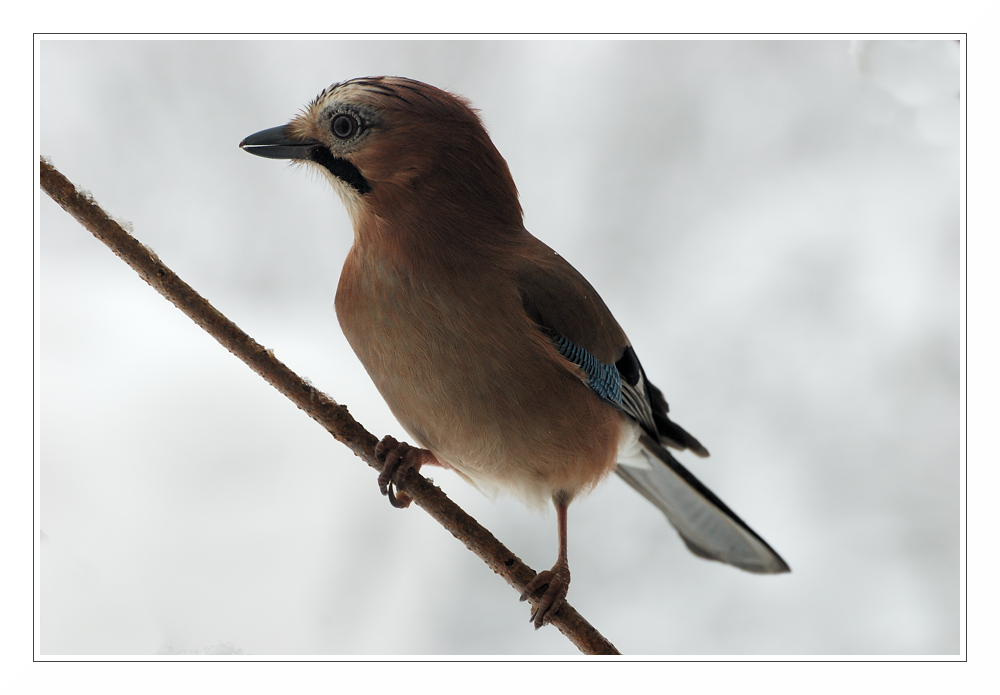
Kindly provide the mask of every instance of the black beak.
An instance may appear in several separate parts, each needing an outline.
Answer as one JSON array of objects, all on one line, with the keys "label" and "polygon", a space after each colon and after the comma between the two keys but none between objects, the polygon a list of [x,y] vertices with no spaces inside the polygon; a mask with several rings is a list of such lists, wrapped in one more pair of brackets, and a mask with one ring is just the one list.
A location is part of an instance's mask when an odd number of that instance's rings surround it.
[{"label": "black beak", "polygon": [[279,159],[310,160],[312,149],[321,144],[313,140],[294,139],[285,135],[286,126],[280,126],[260,131],[247,137],[240,143],[240,147],[249,153],[266,158]]}]

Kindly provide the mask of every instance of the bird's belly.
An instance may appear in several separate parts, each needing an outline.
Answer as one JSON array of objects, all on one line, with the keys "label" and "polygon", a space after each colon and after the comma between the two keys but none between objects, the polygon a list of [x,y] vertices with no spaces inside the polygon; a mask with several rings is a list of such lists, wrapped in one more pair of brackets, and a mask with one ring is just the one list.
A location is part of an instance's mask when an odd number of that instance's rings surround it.
[{"label": "bird's belly", "polygon": [[506,490],[532,505],[544,505],[558,491],[571,497],[589,489],[614,469],[622,418],[565,367],[556,351],[516,306],[507,312],[491,312],[491,316],[512,316],[514,321],[480,320],[475,299],[465,303],[437,301],[427,294],[391,298],[384,291],[368,311],[345,311],[338,291],[338,317],[348,339],[384,399],[409,436],[489,495]]}]

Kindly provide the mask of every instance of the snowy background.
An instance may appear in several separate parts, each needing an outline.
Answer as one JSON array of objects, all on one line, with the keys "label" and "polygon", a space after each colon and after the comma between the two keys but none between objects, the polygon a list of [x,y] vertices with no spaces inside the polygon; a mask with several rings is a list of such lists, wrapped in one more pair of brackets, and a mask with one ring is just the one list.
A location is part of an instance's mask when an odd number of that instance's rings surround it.
[{"label": "snowy background", "polygon": [[[400,73],[471,98],[518,183],[528,229],[571,261],[602,292],[679,421],[712,450],[710,460],[681,459],[790,563],[790,575],[758,577],[691,556],[660,513],[616,478],[570,508],[571,603],[625,654],[956,654],[959,650],[959,50],[956,42],[557,42],[131,41],[44,40],[40,52],[41,153],[123,221],[175,271],[278,357],[341,402],[374,434],[402,434],[339,331],[332,306],[339,270],[352,238],[340,201],[316,175],[239,151],[243,136],[285,122],[329,83],[363,75]],[[159,296],[45,196],[40,217],[40,458],[41,646],[43,654],[575,654],[573,646],[552,627],[534,633],[516,593],[419,509],[394,511],[378,493],[373,472]],[[489,500],[449,472],[428,472],[446,492],[536,570],[551,566],[556,554],[555,514],[534,515],[512,499]]]}]

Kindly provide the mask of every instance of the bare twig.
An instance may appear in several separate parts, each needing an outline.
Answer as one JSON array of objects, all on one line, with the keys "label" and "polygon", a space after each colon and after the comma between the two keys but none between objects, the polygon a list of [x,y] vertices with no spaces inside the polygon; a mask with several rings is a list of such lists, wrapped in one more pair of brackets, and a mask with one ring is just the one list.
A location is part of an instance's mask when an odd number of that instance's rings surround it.
[{"label": "bare twig", "polygon": [[[138,273],[143,279],[254,371],[316,421],[375,470],[382,468],[373,455],[377,439],[355,420],[345,408],[303,380],[209,303],[161,262],[154,253],[130,235],[89,197],[79,192],[72,183],[42,158],[40,168],[40,186],[49,196]],[[520,594],[536,573],[452,501],[438,488],[418,473],[411,471],[398,488],[409,497],[477,555]],[[568,604],[564,603],[551,622],[584,654],[619,654],[614,646]]]}]

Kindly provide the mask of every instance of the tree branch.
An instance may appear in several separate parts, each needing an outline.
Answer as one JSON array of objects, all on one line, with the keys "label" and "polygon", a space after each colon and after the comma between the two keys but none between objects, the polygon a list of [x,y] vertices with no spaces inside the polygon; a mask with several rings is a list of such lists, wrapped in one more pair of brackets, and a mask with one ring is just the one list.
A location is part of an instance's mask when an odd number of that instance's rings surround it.
[{"label": "tree branch", "polygon": [[[150,285],[270,384],[321,425],[376,471],[382,468],[373,455],[377,439],[355,420],[344,407],[302,379],[215,308],[161,262],[155,254],[128,233],[88,196],[78,191],[72,183],[42,157],[40,167],[40,187],[58,204],[130,266]],[[452,501],[438,488],[418,473],[411,471],[398,487],[479,557],[520,594],[536,573]],[[551,622],[584,654],[619,654],[615,647],[568,604],[564,603]]]}]

